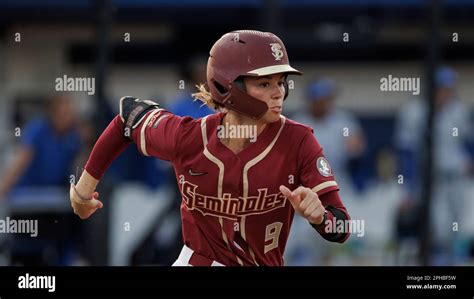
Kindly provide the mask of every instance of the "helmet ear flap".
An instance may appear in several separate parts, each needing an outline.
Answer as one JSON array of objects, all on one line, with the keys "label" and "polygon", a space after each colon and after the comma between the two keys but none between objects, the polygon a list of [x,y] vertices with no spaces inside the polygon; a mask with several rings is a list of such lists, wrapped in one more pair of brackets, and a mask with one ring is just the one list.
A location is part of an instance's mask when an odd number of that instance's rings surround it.
[{"label": "helmet ear flap", "polygon": [[239,76],[241,77],[239,77],[234,81],[237,87],[241,90],[245,92],[247,91],[243,77]]},{"label": "helmet ear flap", "polygon": [[212,80],[212,82],[214,85],[214,86],[220,94],[224,96],[228,94],[229,90],[218,82],[214,80]]},{"label": "helmet ear flap", "polygon": [[289,86],[287,81],[285,77],[284,85],[285,89],[285,93],[283,101],[284,100],[286,100],[287,96],[288,98],[289,92]]}]

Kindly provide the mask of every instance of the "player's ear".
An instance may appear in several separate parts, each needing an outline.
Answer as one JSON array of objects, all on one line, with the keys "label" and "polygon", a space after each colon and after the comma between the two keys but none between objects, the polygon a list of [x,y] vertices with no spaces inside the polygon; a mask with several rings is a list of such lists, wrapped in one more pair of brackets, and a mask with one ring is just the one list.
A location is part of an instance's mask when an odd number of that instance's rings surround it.
[{"label": "player's ear", "polygon": [[286,100],[287,96],[288,98],[289,92],[288,78],[288,74],[285,74],[284,79],[284,84],[285,92],[284,99],[282,100]]}]

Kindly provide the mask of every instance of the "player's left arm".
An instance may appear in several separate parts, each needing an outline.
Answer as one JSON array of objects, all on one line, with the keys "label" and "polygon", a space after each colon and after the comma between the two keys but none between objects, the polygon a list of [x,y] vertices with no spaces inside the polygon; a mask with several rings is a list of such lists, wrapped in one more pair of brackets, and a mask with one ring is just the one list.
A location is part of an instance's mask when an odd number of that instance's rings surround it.
[{"label": "player's left arm", "polygon": [[325,157],[322,149],[315,138],[311,129],[307,130],[299,149],[298,161],[299,165],[299,179],[301,186],[292,191],[282,185],[280,190],[291,202],[295,211],[307,219],[323,238],[329,241],[342,243],[349,238],[350,231],[337,233],[333,231],[334,225],[338,220],[349,221],[350,217],[348,212],[341,200],[338,193],[339,188],[329,163]]}]

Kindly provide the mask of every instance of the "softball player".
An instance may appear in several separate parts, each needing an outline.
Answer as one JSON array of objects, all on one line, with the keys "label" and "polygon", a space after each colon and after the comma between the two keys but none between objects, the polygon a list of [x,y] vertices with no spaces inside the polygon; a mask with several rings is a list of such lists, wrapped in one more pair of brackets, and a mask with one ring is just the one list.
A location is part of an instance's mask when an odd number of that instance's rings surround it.
[{"label": "softball player", "polygon": [[[435,74],[436,89],[434,123],[433,169],[434,173],[433,194],[430,209],[431,216],[430,222],[432,233],[433,248],[430,258],[430,264],[438,266],[455,264],[456,247],[465,233],[462,228],[459,232],[453,228],[455,224],[463,228],[463,212],[466,207],[466,189],[468,185],[469,167],[471,163],[466,144],[471,143],[470,130],[469,107],[458,97],[456,90],[458,75],[456,71],[446,66],[438,68]],[[395,136],[395,143],[399,149],[401,169],[406,182],[404,191],[406,198],[401,204],[403,208],[414,203],[420,197],[422,156],[421,143],[426,133],[425,125],[428,112],[428,107],[426,101],[416,98],[403,105],[398,114]]]},{"label": "softball player", "polygon": [[[295,211],[304,217],[324,239],[334,242],[345,242],[350,232],[334,231],[332,223],[337,220],[349,220],[349,215],[339,197],[338,188],[332,170],[310,128],[282,116],[283,102],[288,95],[287,75],[301,73],[290,66],[286,50],[282,41],[272,33],[243,30],[226,33],[212,46],[207,68],[207,84],[209,91],[202,84],[194,97],[217,109],[217,113],[198,119],[177,116],[161,108],[155,102],[126,97],[120,99],[120,114],[115,117],[96,142],[77,186],[71,184],[70,199],[75,213],[84,219],[103,206],[94,189],[112,161],[133,141],[142,154],[169,161],[173,164],[182,199],[181,212],[184,246],[174,265],[185,266],[279,266],[284,265],[283,255]],[[237,127],[256,128],[257,139],[220,133],[228,132]]]}]

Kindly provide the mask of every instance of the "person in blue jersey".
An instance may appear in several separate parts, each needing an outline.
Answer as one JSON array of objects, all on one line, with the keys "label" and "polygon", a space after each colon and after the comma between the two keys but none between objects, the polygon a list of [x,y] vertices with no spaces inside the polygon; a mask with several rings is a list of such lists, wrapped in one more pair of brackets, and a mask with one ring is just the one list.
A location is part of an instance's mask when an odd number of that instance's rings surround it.
[{"label": "person in blue jersey", "polygon": [[[465,205],[465,195],[469,170],[472,166],[472,158],[469,154],[468,144],[472,144],[472,127],[469,108],[464,101],[460,100],[456,92],[458,74],[451,68],[444,66],[437,69],[435,76],[436,90],[434,102],[434,119],[433,168],[434,178],[430,211],[430,224],[432,244],[430,260],[431,265],[452,265],[457,262],[461,262],[455,251],[456,247],[467,232],[463,220],[463,213]],[[415,98],[402,106],[398,115],[394,142],[399,154],[399,160],[400,172],[403,177],[404,198],[401,203],[398,224],[398,237],[403,239],[407,237],[416,238],[423,237],[415,227],[420,225],[416,215],[421,207],[421,203],[419,198],[422,184],[423,169],[422,160],[422,146],[427,134],[425,130],[426,126],[428,109],[427,101],[422,98]]]},{"label": "person in blue jersey", "polygon": [[46,112],[43,116],[35,117],[26,124],[24,128],[20,126],[19,143],[11,161],[0,178],[0,199],[7,199],[12,208],[10,218],[18,217],[38,220],[38,237],[34,238],[24,236],[19,234],[12,237],[11,250],[12,263],[28,265],[61,265],[70,263],[75,245],[71,240],[70,233],[63,232],[65,230],[78,229],[79,223],[67,212],[62,213],[55,211],[38,211],[33,209],[17,215],[14,207],[18,205],[22,199],[28,198],[29,206],[39,206],[47,201],[51,204],[52,190],[67,190],[71,175],[75,174],[74,166],[81,147],[81,136],[72,99],[68,96],[63,94],[51,98],[46,105]]},{"label": "person in blue jersey", "polygon": [[71,99],[64,96],[59,96],[52,99],[48,104],[48,112],[46,116],[38,117],[27,123],[25,128],[20,131],[20,143],[19,147],[15,152],[15,156],[12,162],[8,167],[0,181],[0,197],[4,196],[11,191],[23,187],[59,186],[57,185],[67,186],[70,175],[74,173],[73,168],[73,164],[79,152],[81,142],[79,131],[76,125],[75,115]]}]

